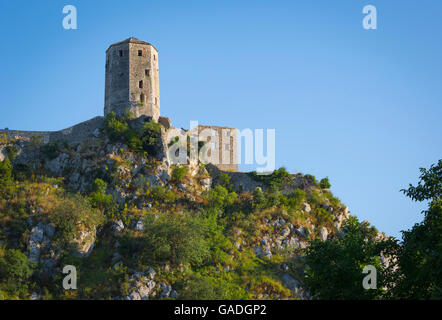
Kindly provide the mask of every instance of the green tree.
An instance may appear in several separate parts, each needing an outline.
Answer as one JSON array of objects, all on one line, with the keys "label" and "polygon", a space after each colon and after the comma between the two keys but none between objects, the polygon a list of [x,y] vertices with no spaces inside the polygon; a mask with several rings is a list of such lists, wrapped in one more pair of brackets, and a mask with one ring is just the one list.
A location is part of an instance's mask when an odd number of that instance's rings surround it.
[{"label": "green tree", "polygon": [[320,188],[325,189],[330,189],[331,185],[329,181],[328,177],[324,177],[326,178],[321,179],[319,183]]},{"label": "green tree", "polygon": [[7,250],[3,257],[0,258],[0,273],[3,279],[11,278],[17,281],[24,281],[32,275],[33,269],[35,266],[34,262],[29,261],[25,254],[18,250],[12,249]]},{"label": "green tree", "polygon": [[9,184],[12,180],[12,166],[10,161],[8,157],[7,157],[3,160],[5,161],[0,162],[0,186]]},{"label": "green tree", "polygon": [[[376,230],[365,223],[360,223],[356,217],[350,217],[343,229],[345,236],[337,237],[330,241],[313,240],[306,250],[306,274],[305,283],[307,291],[316,299],[378,299],[386,297],[386,288],[391,287],[391,268],[381,263],[381,253],[386,256],[392,255],[396,246],[394,240],[378,241],[374,240],[377,234]],[[377,271],[377,289],[364,289],[362,283],[364,277],[363,268],[368,265],[373,265]]]},{"label": "green tree", "polygon": [[409,189],[400,190],[414,201],[429,201],[429,206],[428,210],[424,211],[424,218],[422,222],[414,225],[412,229],[407,231],[403,231],[403,242],[398,255],[398,259],[399,271],[397,284],[395,288],[395,296],[404,299],[442,299],[442,201],[441,197],[442,191],[442,160],[439,160],[437,165],[433,165],[428,169],[420,168],[421,175],[417,186],[409,185]]},{"label": "green tree", "polygon": [[253,192],[253,202],[255,206],[259,207],[263,205],[264,204],[266,200],[264,192],[263,192],[261,187],[256,187]]},{"label": "green tree", "polygon": [[29,261],[25,254],[24,254],[18,250],[13,249],[9,249],[4,252],[4,256],[0,256],[0,276],[1,286],[10,296],[14,297],[18,296],[22,298],[26,297],[27,291],[27,286],[26,282],[32,274],[35,267],[35,262]]},{"label": "green tree", "polygon": [[165,263],[169,262],[175,266],[182,264],[200,265],[210,257],[210,249],[208,240],[206,235],[207,229],[201,218],[188,215],[175,214],[171,213],[160,217],[148,216],[145,220],[144,234],[148,249],[145,253],[150,263]]},{"label": "green tree", "polygon": [[231,178],[227,173],[221,173],[218,178],[221,186],[222,186],[228,190],[229,192],[233,192],[234,190],[232,183],[230,182]]},{"label": "green tree", "polygon": [[157,156],[161,147],[161,125],[152,121],[146,121],[143,125],[141,133],[141,138],[143,150],[147,151],[150,155]]},{"label": "green tree", "polygon": [[432,165],[428,170],[424,168],[419,169],[421,173],[420,179],[417,186],[410,184],[408,189],[402,189],[401,191],[408,197],[415,201],[421,201],[428,200],[432,201],[441,199],[442,193],[442,159],[439,160],[437,165]]},{"label": "green tree", "polygon": [[237,194],[234,192],[229,192],[225,187],[218,185],[216,187],[205,192],[204,194],[208,200],[208,203],[209,207],[214,208],[221,209],[231,205],[235,202],[237,198]]},{"label": "green tree", "polygon": [[103,214],[100,210],[93,208],[89,200],[79,194],[66,194],[62,199],[57,202],[53,211],[50,217],[51,222],[57,226],[56,241],[66,248],[70,247],[72,240],[76,238],[81,231],[88,230],[90,231],[95,229],[99,225],[104,222],[104,218]]}]

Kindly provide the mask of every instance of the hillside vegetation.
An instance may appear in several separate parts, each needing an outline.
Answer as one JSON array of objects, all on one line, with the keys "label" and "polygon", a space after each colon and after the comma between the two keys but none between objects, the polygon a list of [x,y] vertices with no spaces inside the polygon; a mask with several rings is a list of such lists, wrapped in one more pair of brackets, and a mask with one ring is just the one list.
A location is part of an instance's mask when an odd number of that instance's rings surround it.
[{"label": "hillside vegetation", "polygon": [[[240,173],[222,172],[210,165],[196,164],[173,166],[166,159],[168,142],[163,139],[165,128],[144,118],[133,121],[128,118],[118,119],[112,114],[106,118],[106,126],[92,139],[73,146],[63,142],[44,144],[37,137],[30,139],[1,139],[0,146],[7,156],[0,164],[0,297],[6,299],[235,299],[386,298],[390,294],[397,268],[398,242],[388,238],[366,222],[360,223],[331,191],[328,178],[318,181],[312,175],[290,174],[282,167],[268,176],[259,176],[255,173]],[[379,289],[368,292],[362,288],[363,264],[374,264],[381,275]],[[65,276],[62,271],[67,264],[77,268],[77,290],[63,290],[62,283]],[[237,188],[233,181],[242,181],[253,188]],[[440,216],[440,193],[435,204]],[[340,266],[330,273],[326,267]],[[435,237],[436,244],[440,247],[440,238]],[[413,235],[408,235],[407,241],[413,241]],[[343,281],[338,281],[337,276],[344,276]],[[346,286],[348,292],[338,286]]]}]

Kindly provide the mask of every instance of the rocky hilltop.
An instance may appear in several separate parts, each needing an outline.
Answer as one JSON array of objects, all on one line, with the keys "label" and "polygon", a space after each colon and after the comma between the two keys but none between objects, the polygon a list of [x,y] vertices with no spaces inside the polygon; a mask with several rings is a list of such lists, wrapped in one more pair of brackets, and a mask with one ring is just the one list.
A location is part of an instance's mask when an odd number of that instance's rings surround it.
[{"label": "rocky hilltop", "polygon": [[[224,172],[214,166],[189,161],[184,165],[170,165],[167,154],[172,143],[164,138],[168,128],[147,118],[132,120],[109,117],[96,121],[94,129],[80,139],[63,140],[61,136],[44,141],[37,135],[2,134],[0,142],[0,153],[4,168],[10,167],[12,175],[1,182],[0,213],[0,256],[13,251],[23,260],[25,275],[19,282],[0,288],[2,298],[60,299],[127,299],[131,300],[171,298],[186,299],[310,299],[303,286],[305,267],[304,252],[312,240],[328,241],[345,235],[345,223],[350,217],[349,209],[331,193],[328,178],[318,182],[311,174],[290,174],[282,167],[266,177],[250,172]],[[75,265],[78,275],[78,290],[63,290],[64,265]]]}]

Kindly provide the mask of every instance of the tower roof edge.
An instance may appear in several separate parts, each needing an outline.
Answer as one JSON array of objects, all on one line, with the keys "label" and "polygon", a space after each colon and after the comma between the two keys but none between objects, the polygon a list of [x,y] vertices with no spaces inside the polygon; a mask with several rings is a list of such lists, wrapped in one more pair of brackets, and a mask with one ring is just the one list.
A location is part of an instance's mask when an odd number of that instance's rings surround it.
[{"label": "tower roof edge", "polygon": [[158,49],[150,43],[143,41],[133,37],[131,37],[127,39],[122,41],[111,44],[106,51],[107,52],[111,47],[121,45],[121,44],[132,43],[148,45],[152,46],[158,53]]}]

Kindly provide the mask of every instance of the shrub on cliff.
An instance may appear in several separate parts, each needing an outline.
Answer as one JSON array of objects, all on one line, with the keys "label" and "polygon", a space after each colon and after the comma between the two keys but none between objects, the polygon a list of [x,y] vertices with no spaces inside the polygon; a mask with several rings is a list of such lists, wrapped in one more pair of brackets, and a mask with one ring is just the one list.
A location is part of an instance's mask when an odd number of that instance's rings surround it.
[{"label": "shrub on cliff", "polygon": [[146,199],[150,202],[154,202],[156,204],[162,203],[165,204],[170,204],[174,202],[176,198],[176,194],[165,186],[152,186],[147,189],[147,190],[145,194],[146,195]]},{"label": "shrub on cliff", "polygon": [[179,183],[183,181],[184,177],[187,175],[188,171],[187,167],[185,166],[181,166],[179,167],[175,167],[172,171],[172,179],[175,183]]},{"label": "shrub on cliff", "polygon": [[208,201],[208,206],[211,208],[215,208],[220,209],[224,208],[233,204],[237,198],[237,194],[234,192],[229,192],[225,187],[218,185],[218,186],[205,192],[204,195]]},{"label": "shrub on cliff", "polygon": [[5,149],[9,158],[12,160],[14,160],[18,154],[18,148],[14,145],[7,145]]},{"label": "shrub on cliff", "polygon": [[0,187],[7,184],[11,183],[12,179],[12,166],[10,161],[8,157],[2,162],[0,162]]},{"label": "shrub on cliff", "polygon": [[59,151],[59,147],[57,143],[55,142],[51,142],[53,143],[46,144],[41,147],[41,149],[44,155],[50,160],[51,160],[55,159],[58,155]]},{"label": "shrub on cliff", "polygon": [[232,300],[246,299],[247,295],[245,287],[229,279],[229,281],[214,278],[209,275],[205,275],[198,273],[194,273],[184,278],[178,282],[179,298],[183,300],[209,300],[234,299]]},{"label": "shrub on cliff", "polygon": [[107,187],[107,183],[102,180],[98,178],[93,181],[92,191],[89,196],[90,202],[94,208],[98,208],[102,212],[106,212],[111,213],[116,209],[116,204],[112,195],[106,193]]},{"label": "shrub on cliff", "polygon": [[321,179],[319,183],[320,188],[323,189],[330,189],[331,185],[329,181],[328,177],[324,177],[326,178]]},{"label": "shrub on cliff", "polygon": [[265,175],[260,175],[255,171],[249,173],[249,174],[253,180],[264,183],[266,186],[271,187],[273,186],[276,189],[281,189],[282,187],[291,185],[293,180],[292,177],[288,171],[283,167],[273,171],[271,174]]},{"label": "shrub on cliff", "polygon": [[136,152],[145,151],[152,155],[156,156],[159,145],[161,130],[161,126],[157,123],[146,119],[141,128],[137,129],[132,128],[130,124],[130,117],[128,116],[118,118],[113,111],[106,116],[104,130],[109,138],[113,142],[121,142],[127,145],[131,150]]},{"label": "shrub on cliff", "polygon": [[12,249],[5,250],[7,251],[0,250],[0,286],[10,297],[19,296],[24,299],[27,294],[27,289],[26,280],[32,275],[35,265],[33,262],[29,261],[25,254],[24,254],[18,250]]},{"label": "shrub on cliff", "polygon": [[288,201],[290,206],[296,209],[299,209],[304,202],[305,202],[306,194],[304,190],[297,188],[296,188],[295,192],[292,193],[289,197]]},{"label": "shrub on cliff", "polygon": [[253,192],[253,202],[256,207],[260,207],[264,204],[266,199],[265,196],[264,192],[263,192],[261,187],[256,187]]},{"label": "shrub on cliff", "polygon": [[229,192],[233,192],[234,190],[234,188],[231,182],[230,183],[231,177],[226,173],[221,173],[218,178],[221,186],[225,187]]},{"label": "shrub on cliff", "polygon": [[69,248],[70,244],[78,235],[80,231],[89,231],[93,230],[104,221],[104,216],[99,210],[92,207],[88,199],[78,194],[71,195],[67,194],[59,200],[50,214],[50,221],[57,226],[57,239],[64,248]]},{"label": "shrub on cliff", "polygon": [[104,126],[105,131],[109,138],[113,141],[117,141],[123,137],[128,129],[128,124],[125,122],[119,120],[114,112],[111,112],[106,116],[105,121],[105,128]]},{"label": "shrub on cliff", "polygon": [[128,122],[129,118],[128,116],[119,118],[113,111],[106,116],[104,130],[107,135],[112,142],[121,142],[126,144],[131,150],[136,151],[142,151],[142,142],[139,133],[130,127]]}]

